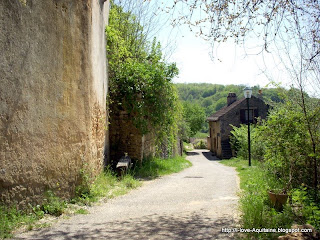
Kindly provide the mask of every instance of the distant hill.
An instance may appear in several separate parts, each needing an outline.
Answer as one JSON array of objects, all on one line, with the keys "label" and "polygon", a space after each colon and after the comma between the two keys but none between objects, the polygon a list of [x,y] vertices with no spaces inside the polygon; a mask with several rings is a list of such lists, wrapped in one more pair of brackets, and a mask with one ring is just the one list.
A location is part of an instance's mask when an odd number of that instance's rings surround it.
[{"label": "distant hill", "polygon": [[[226,85],[203,83],[179,83],[174,85],[176,85],[181,102],[191,102],[200,105],[205,111],[207,117],[211,115],[223,107],[227,104],[227,97],[229,92],[235,92],[240,100],[244,97],[243,93],[244,85]],[[262,90],[263,98],[267,103],[278,102],[282,101],[279,95],[279,89],[274,88],[270,88],[262,89],[258,86],[254,86],[252,89],[253,91],[253,95],[257,96],[260,89]],[[202,132],[206,132],[208,128],[207,123],[203,127]]]}]

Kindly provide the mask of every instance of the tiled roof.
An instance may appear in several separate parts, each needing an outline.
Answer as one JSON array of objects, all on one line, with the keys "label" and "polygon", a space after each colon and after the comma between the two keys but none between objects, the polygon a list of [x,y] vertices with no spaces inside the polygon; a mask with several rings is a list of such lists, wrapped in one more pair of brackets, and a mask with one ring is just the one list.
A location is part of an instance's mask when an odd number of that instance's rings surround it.
[{"label": "tiled roof", "polygon": [[[243,99],[240,99],[228,106],[226,106],[222,108],[212,115],[207,118],[207,121],[218,121],[220,117],[221,117],[231,110],[238,106],[239,105],[247,99],[245,98],[241,98]],[[254,97],[253,95],[252,97]]]}]

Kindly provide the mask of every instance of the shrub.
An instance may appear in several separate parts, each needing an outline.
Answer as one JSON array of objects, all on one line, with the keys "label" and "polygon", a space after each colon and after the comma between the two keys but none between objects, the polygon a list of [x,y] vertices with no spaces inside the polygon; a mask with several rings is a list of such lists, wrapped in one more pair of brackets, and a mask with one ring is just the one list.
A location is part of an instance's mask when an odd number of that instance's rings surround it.
[{"label": "shrub", "polygon": [[66,207],[67,207],[67,203],[58,197],[50,190],[48,190],[45,194],[45,198],[43,199],[44,201],[41,207],[41,209],[44,213],[56,216],[60,216],[63,212]]},{"label": "shrub", "polygon": [[[295,215],[299,217],[301,222],[305,222],[312,225],[316,229],[320,232],[320,205],[319,201],[314,200],[312,192],[308,192],[306,187],[302,185],[300,188],[294,189],[292,191],[292,203],[294,207]],[[319,199],[319,196],[316,197]]]},{"label": "shrub", "polygon": [[206,142],[202,140],[198,141],[198,142],[194,144],[194,148],[197,149],[206,149],[207,147]]},{"label": "shrub", "polygon": [[[237,156],[244,159],[248,159],[248,129],[247,125],[241,125],[239,128],[232,125],[233,129],[231,132],[230,142],[232,147],[235,151]],[[262,126],[258,125],[255,125],[251,124],[250,127],[250,132],[251,154],[251,158],[257,160],[262,161],[263,159],[264,154],[265,150],[264,139],[262,134]]]}]

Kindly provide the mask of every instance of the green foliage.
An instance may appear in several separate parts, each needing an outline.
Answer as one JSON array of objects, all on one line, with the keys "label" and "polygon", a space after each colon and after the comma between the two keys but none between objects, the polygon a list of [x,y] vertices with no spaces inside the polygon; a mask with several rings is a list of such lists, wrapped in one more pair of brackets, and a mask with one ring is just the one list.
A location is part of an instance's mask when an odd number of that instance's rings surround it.
[{"label": "green foliage", "polygon": [[160,43],[154,38],[152,42],[145,40],[150,38],[136,16],[130,12],[126,12],[121,6],[111,3],[109,24],[106,29],[107,39],[107,56],[109,64],[108,70],[110,87],[108,103],[112,122],[112,117],[122,111],[127,112],[135,125],[143,135],[151,130],[155,132],[156,137],[157,151],[159,155],[170,156],[176,141],[178,132],[178,125],[181,119],[181,107],[178,101],[178,95],[175,86],[171,81],[179,73],[175,63],[168,64],[163,60]]},{"label": "green foliage", "polygon": [[[305,222],[312,225],[313,226],[319,231],[320,231],[320,202],[316,202],[313,198],[313,194],[309,191],[308,193],[306,186],[302,186],[302,187],[295,189],[293,189],[292,194],[292,201],[294,208],[295,215],[302,219],[300,219],[300,221]],[[317,196],[318,200],[320,196]],[[318,194],[319,195],[319,191]]]},{"label": "green foliage", "polygon": [[[245,159],[248,159],[248,126],[246,125],[241,125],[239,128],[232,125],[233,129],[231,132],[230,141],[232,147],[235,151],[238,157]],[[255,125],[251,124],[250,127],[250,135],[251,151],[251,155],[252,159],[255,159],[261,161],[263,160],[264,152],[265,151],[264,146],[264,139],[262,133],[262,127],[258,125]]]},{"label": "green foliage", "polygon": [[74,213],[79,214],[83,214],[84,215],[89,214],[89,211],[87,209],[81,208],[79,209]]},{"label": "green foliage", "polygon": [[195,138],[200,139],[207,139],[208,135],[208,133],[198,132],[194,135]]},{"label": "green foliage", "polygon": [[146,159],[142,162],[142,166],[137,167],[134,171],[135,172],[135,176],[143,178],[151,178],[153,179],[157,177],[174,173],[179,172],[184,169],[191,166],[192,165],[189,161],[184,158],[186,157],[177,156],[172,158],[166,159],[154,158],[150,159]]},{"label": "green foliage", "polygon": [[112,4],[111,5],[109,25],[106,29],[107,37],[107,54],[109,65],[110,99],[109,99],[111,111],[115,112],[124,110],[131,116],[136,126],[143,133],[149,132],[150,126],[154,129],[169,130],[171,125],[175,125],[180,111],[177,103],[178,97],[174,86],[171,81],[179,72],[175,64],[168,64],[162,61],[162,56],[160,43],[155,38],[151,43],[147,41],[147,35],[135,16],[129,12],[125,12],[122,7]]},{"label": "green foliage", "polygon": [[[259,228],[290,228],[294,220],[294,215],[290,206],[285,204],[283,211],[277,211],[273,207],[268,198],[267,190],[278,184],[277,180],[273,178],[269,175],[267,170],[263,163],[257,161],[253,161],[253,166],[249,167],[247,160],[243,160],[240,158],[235,158],[233,159],[220,161],[224,164],[230,166],[235,167],[239,173],[240,181],[240,187],[242,190],[240,197],[240,207],[242,212],[241,219],[241,227],[246,229]],[[280,235],[279,233],[248,233],[248,239],[273,239]]]},{"label": "green foliage", "polygon": [[89,205],[93,202],[96,202],[99,198],[103,197],[112,198],[116,196],[122,195],[126,193],[132,189],[136,188],[141,185],[139,181],[134,179],[132,175],[128,174],[123,178],[119,180],[111,170],[107,169],[101,173],[94,179],[89,183],[83,185],[87,187],[80,187],[76,197],[72,201],[73,203],[77,203]]},{"label": "green foliage", "polygon": [[30,225],[43,216],[43,212],[38,209],[34,209],[37,211],[28,213],[21,210],[19,210],[15,207],[3,206],[0,205],[0,239],[8,238],[12,237],[12,231],[19,227],[23,225]]},{"label": "green foliage", "polygon": [[193,144],[191,143],[183,142],[183,152],[186,153],[189,151],[193,150],[194,148],[193,149]]},{"label": "green foliage", "polygon": [[270,113],[268,120],[265,124],[262,132],[265,138],[264,145],[265,143],[265,160],[268,165],[270,171],[272,171],[274,175],[291,185],[291,187],[298,187],[303,183],[310,187],[310,183],[314,183],[314,175],[315,169],[319,169],[319,162],[315,165],[316,159],[319,159],[320,136],[319,131],[319,107],[314,105],[314,107],[311,99],[307,100],[311,105],[308,109],[307,117],[304,113],[303,109],[294,101],[288,100],[283,104],[274,107],[274,108]]},{"label": "green foliage", "polygon": [[199,141],[194,144],[194,148],[197,149],[207,149],[206,141],[201,140]]},{"label": "green foliage", "polygon": [[202,107],[196,104],[185,102],[184,101],[183,108],[183,117],[187,126],[187,136],[192,137],[201,129],[205,121],[205,113]]},{"label": "green foliage", "polygon": [[60,198],[55,195],[51,190],[47,190],[45,194],[45,197],[42,204],[41,209],[44,213],[56,216],[60,216],[63,212],[66,207],[67,207],[67,203]]}]

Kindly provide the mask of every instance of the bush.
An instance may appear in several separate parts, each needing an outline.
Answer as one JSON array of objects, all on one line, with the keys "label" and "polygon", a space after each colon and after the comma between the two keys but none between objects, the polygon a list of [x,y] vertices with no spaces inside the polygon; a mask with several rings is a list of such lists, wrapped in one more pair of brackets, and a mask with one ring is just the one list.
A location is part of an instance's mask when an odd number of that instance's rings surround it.
[{"label": "bush", "polygon": [[[233,129],[231,132],[230,142],[232,147],[235,151],[237,156],[244,159],[248,159],[248,129],[247,125],[241,125],[239,128],[232,125]],[[262,126],[259,125],[255,125],[251,124],[250,127],[250,132],[251,154],[251,158],[257,160],[262,161],[264,156],[265,149],[264,140],[262,133]]]},{"label": "bush", "polygon": [[[310,108],[308,115],[311,115],[309,120],[305,118],[305,114],[298,104],[288,101],[286,103],[276,106],[270,113],[267,122],[264,123],[262,134],[264,136],[265,152],[264,158],[268,166],[268,171],[272,172],[278,179],[288,184],[288,187],[293,188],[297,188],[304,184],[315,189],[314,183],[316,179],[315,173],[319,174],[319,160],[319,150],[320,145],[319,122],[320,122],[319,115],[316,110]],[[311,135],[309,129],[313,129]]]},{"label": "bush", "polygon": [[58,197],[50,190],[48,190],[45,194],[44,202],[43,203],[41,207],[41,209],[44,213],[56,216],[60,216],[63,212],[66,207],[67,207],[67,203]]},{"label": "bush", "polygon": [[[246,229],[271,228],[290,228],[294,220],[294,216],[290,205],[285,205],[283,211],[277,211],[272,205],[268,197],[267,191],[278,184],[277,180],[272,177],[266,170],[266,167],[263,162],[253,161],[253,166],[249,167],[247,160],[243,160],[239,158],[235,158],[233,159],[220,161],[224,164],[229,166],[236,167],[240,177],[240,186],[242,190],[240,197],[240,208],[242,212],[241,221],[241,227]],[[248,233],[248,239],[273,239],[280,235],[280,233]]]},{"label": "bush", "polygon": [[[319,231],[320,231],[320,203],[315,201],[312,192],[308,192],[306,187],[302,185],[300,188],[294,189],[292,191],[292,203],[294,207],[294,209],[295,215],[299,217],[301,222],[305,222],[312,225],[313,227]],[[319,199],[319,196],[316,197]]]},{"label": "bush", "polygon": [[194,148],[197,149],[207,149],[207,146],[205,141],[201,140],[199,141],[194,144]]}]

